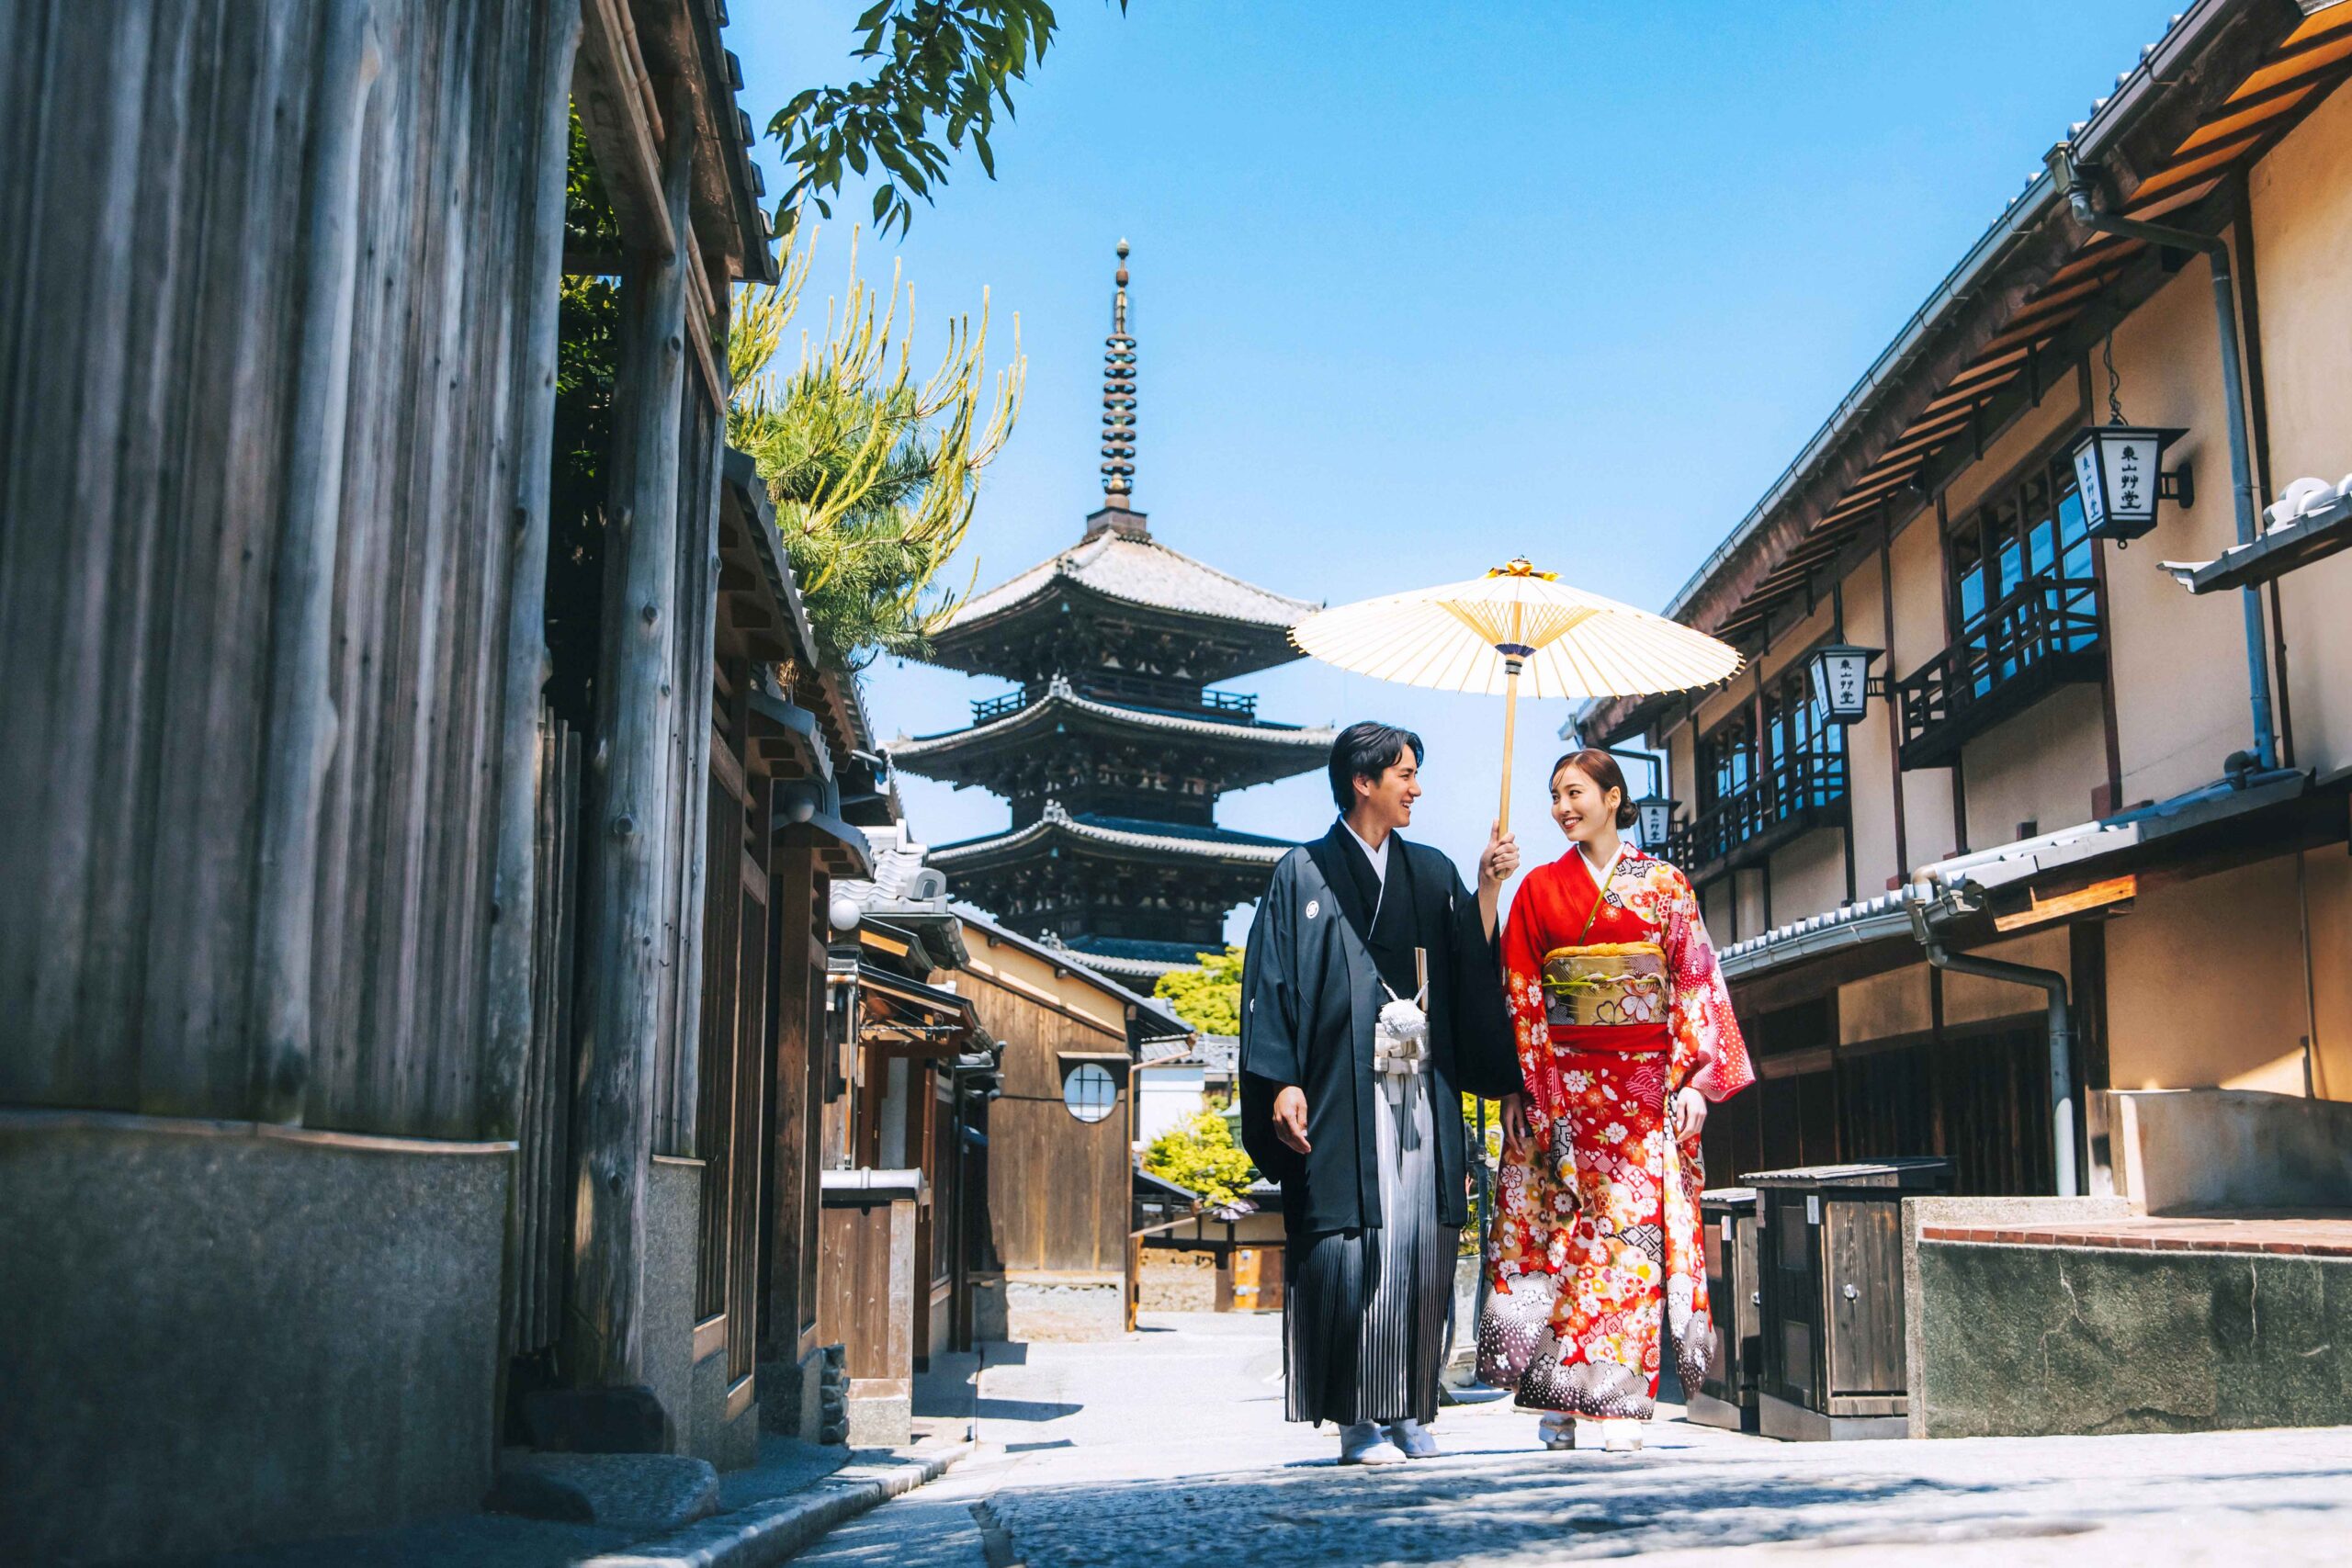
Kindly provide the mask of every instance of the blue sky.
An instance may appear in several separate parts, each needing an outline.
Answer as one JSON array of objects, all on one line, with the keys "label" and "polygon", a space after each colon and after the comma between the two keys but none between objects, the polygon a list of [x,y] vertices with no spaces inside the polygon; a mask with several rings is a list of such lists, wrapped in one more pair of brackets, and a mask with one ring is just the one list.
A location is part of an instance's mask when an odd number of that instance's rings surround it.
[{"label": "blue sky", "polygon": [[[1100,361],[1115,240],[1129,239],[1141,400],[1136,499],[1163,542],[1276,591],[1331,603],[1474,575],[1519,553],[1609,595],[1658,608],[1749,507],[1937,281],[2167,19],[2162,0],[1901,0],[1897,3],[1395,4],[1392,0],[1135,0],[1127,17],[1097,0],[1060,0],[1061,34],[995,137],[996,181],[967,156],[903,241],[864,244],[869,276],[902,255],[926,341],[989,288],[1003,347],[1016,311],[1030,374],[1021,424],[986,480],[969,549],[985,587],[1074,542],[1098,501]],[[1496,805],[1501,701],[1415,691],[1302,662],[1242,680],[1266,717],[1315,723],[1376,716],[1419,728],[1431,748],[1415,832],[1470,864]],[[803,85],[850,78],[853,3],[735,4],[729,33],[758,124]],[[1002,684],[886,660],[868,674],[868,699],[883,736],[954,728]],[[1565,705],[1523,705],[1513,812],[1532,864],[1563,847],[1543,813],[1544,775]],[[1319,774],[1228,795],[1221,821],[1289,838],[1319,832],[1329,813]],[[997,797],[902,777],[911,826],[933,844],[998,829],[1007,816]],[[850,191],[823,229],[803,318],[820,321],[868,195]],[[789,183],[763,140],[770,189]]]}]

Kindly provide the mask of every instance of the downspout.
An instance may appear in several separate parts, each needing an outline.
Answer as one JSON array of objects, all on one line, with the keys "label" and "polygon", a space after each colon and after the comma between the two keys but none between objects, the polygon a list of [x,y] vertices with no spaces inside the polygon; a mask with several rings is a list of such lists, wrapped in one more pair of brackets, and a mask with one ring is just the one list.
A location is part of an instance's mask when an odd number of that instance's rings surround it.
[{"label": "downspout", "polygon": [[2058,971],[1949,952],[1929,925],[1929,911],[1940,901],[1920,897],[1915,887],[1908,906],[1914,934],[1930,965],[1939,969],[2036,987],[2046,992],[2048,1054],[2056,1195],[2064,1199],[2079,1195],[2075,1125],[2075,1114],[2072,1087],[2072,1032],[2067,976]]},{"label": "downspout", "polygon": [[[2052,149],[2046,160],[2059,194],[2068,201],[2075,220],[2094,231],[2137,239],[2162,247],[2199,252],[2209,259],[2222,374],[2238,544],[2250,545],[2256,539],[2256,505],[2248,433],[2230,245],[2220,237],[2099,212],[2093,203],[2090,183],[2097,168],[2075,164],[2071,144],[2063,141]],[[2278,757],[2261,599],[2256,588],[2242,591],[2256,768],[2264,771],[2275,766]]]}]

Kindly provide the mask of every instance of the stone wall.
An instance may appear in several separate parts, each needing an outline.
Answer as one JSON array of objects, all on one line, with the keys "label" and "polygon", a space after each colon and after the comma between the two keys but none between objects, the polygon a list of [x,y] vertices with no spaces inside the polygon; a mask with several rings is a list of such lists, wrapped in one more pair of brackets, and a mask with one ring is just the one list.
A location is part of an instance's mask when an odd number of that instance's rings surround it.
[{"label": "stone wall", "polygon": [[1915,1430],[1928,1437],[2165,1432],[2352,1424],[2352,1260],[2247,1253],[2172,1252],[1928,1241],[1917,1247],[1922,1352],[1911,1391]]},{"label": "stone wall", "polygon": [[125,1116],[0,1112],[0,1251],[8,1276],[0,1308],[0,1558],[23,1563],[170,1555],[365,1529],[477,1506],[492,1482],[501,1275],[512,1145],[435,1143]]},{"label": "stone wall", "polygon": [[1206,1313],[1215,1311],[1216,1272],[1214,1254],[1147,1247],[1143,1250],[1137,1305],[1142,1312]]},{"label": "stone wall", "polygon": [[1119,1274],[1008,1272],[1005,1277],[1007,1338],[1021,1342],[1115,1339],[1125,1333],[1124,1280]]}]

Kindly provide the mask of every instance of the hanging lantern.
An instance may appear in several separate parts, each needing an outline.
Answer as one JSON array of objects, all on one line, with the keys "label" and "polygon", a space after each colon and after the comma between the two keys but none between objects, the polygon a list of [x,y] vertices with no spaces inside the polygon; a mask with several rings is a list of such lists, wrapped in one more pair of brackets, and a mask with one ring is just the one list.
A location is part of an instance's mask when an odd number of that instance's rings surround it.
[{"label": "hanging lantern", "polygon": [[2119,422],[2087,428],[2077,435],[2069,449],[2089,536],[2122,542],[2143,536],[2154,526],[2158,500],[2170,500],[2185,507],[2194,501],[2190,468],[2186,463],[2170,475],[2163,471],[2162,461],[2165,447],[2188,433],[2184,430],[2128,425]]},{"label": "hanging lantern", "polygon": [[1808,662],[1809,687],[1816,708],[1826,721],[1847,727],[1860,721],[1867,716],[1869,699],[1883,692],[1883,682],[1873,681],[1868,672],[1872,662],[1882,654],[1879,649],[1831,643],[1815,649]]},{"label": "hanging lantern", "polygon": [[1644,848],[1654,854],[1662,850],[1671,831],[1673,817],[1679,802],[1655,794],[1634,802],[1638,817],[1638,829]]}]

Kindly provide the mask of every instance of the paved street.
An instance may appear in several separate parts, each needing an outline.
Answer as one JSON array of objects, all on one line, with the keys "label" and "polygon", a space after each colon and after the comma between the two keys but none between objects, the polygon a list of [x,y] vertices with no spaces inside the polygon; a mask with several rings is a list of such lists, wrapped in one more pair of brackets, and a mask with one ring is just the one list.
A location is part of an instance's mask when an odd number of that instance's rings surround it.
[{"label": "paved street", "polygon": [[1640,1456],[1545,1452],[1533,1446],[1533,1417],[1498,1405],[1447,1410],[1439,1428],[1446,1457],[1383,1470],[1340,1469],[1333,1437],[1281,1422],[1280,1347],[1272,1319],[1147,1314],[1142,1332],[1125,1343],[996,1348],[1012,1358],[989,1366],[977,1409],[982,1450],[947,1477],[838,1531],[800,1562],[894,1568],[1054,1568],[1227,1561],[1237,1550],[1279,1563],[1521,1563],[1620,1556],[1663,1563],[1804,1553],[1815,1563],[2340,1563],[2352,1531],[2352,1429],[2182,1436],[1786,1445],[1689,1426],[1666,1410]]}]

